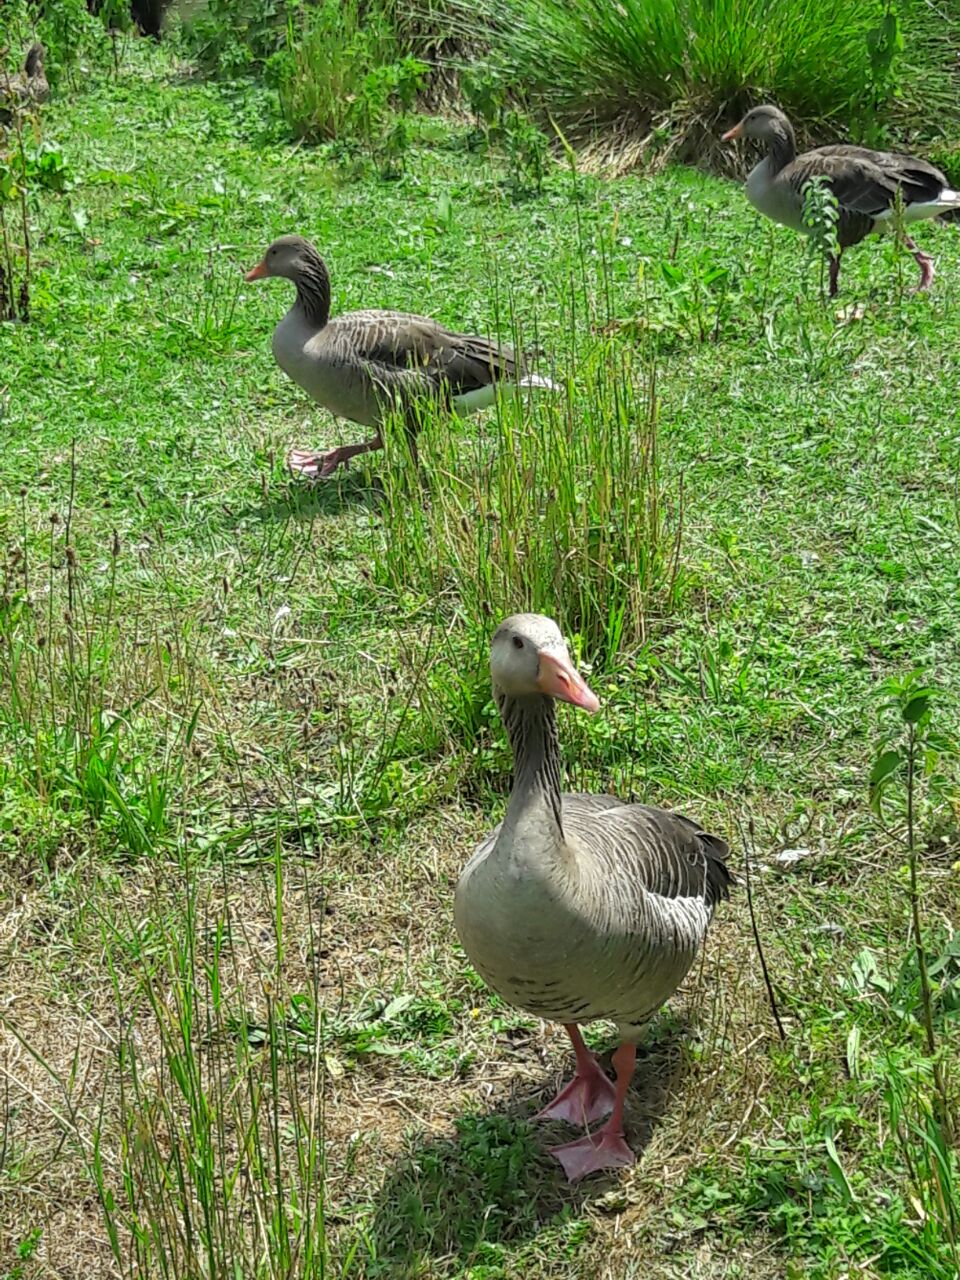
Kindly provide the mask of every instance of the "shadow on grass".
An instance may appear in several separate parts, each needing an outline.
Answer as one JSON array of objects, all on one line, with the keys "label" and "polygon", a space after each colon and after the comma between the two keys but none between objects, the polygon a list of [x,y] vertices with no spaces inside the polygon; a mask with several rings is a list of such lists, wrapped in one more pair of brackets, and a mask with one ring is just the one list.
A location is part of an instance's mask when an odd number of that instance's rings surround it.
[{"label": "shadow on grass", "polygon": [[378,477],[370,477],[358,469],[342,471],[335,476],[321,481],[288,481],[279,489],[272,486],[268,495],[259,504],[252,504],[234,512],[232,518],[234,524],[256,519],[266,524],[291,520],[306,524],[319,517],[336,515],[350,508],[365,507],[372,511],[379,509],[383,495],[383,486]]},{"label": "shadow on grass", "polygon": [[[375,1261],[368,1265],[364,1275],[403,1278],[464,1275],[471,1266],[492,1266],[491,1276],[501,1274],[495,1265],[508,1259],[515,1268],[529,1251],[530,1261],[548,1245],[547,1236],[562,1250],[583,1230],[577,1221],[584,1207],[615,1189],[624,1176],[618,1172],[593,1176],[570,1187],[547,1148],[577,1136],[566,1125],[534,1123],[529,1102],[511,1098],[497,1109],[466,1114],[456,1120],[456,1137],[411,1137],[381,1184],[366,1234]],[[639,1161],[673,1095],[682,1085],[686,1062],[680,1029],[669,1027],[648,1047],[641,1046],[627,1110],[627,1138]]]}]

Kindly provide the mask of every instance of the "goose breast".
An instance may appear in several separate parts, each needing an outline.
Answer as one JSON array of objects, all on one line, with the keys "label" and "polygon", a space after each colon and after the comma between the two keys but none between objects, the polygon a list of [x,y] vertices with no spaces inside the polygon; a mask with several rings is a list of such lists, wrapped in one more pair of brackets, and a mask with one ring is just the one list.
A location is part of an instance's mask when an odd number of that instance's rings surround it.
[{"label": "goose breast", "polygon": [[506,1001],[538,1016],[566,1023],[610,1018],[627,1036],[635,1033],[673,992],[687,972],[706,933],[716,900],[726,895],[730,878],[722,861],[727,846],[681,816],[637,804],[626,805],[610,797],[565,795],[561,805],[567,857],[562,859],[521,857],[506,866],[488,856],[496,843],[497,830],[482,844],[462,874],[455,901],[456,924],[467,953],[480,974]]},{"label": "goose breast", "polygon": [[745,187],[747,198],[757,211],[773,221],[797,231],[804,230],[802,201],[798,203],[796,196],[788,184],[780,180],[774,175],[769,157],[765,157],[749,173]]},{"label": "goose breast", "polygon": [[334,320],[319,331],[305,316],[301,308],[294,306],[279,323],[274,332],[272,346],[274,357],[281,369],[316,401],[334,415],[365,425],[371,425],[377,420],[380,410],[374,381],[364,363],[358,358],[349,359],[342,327],[338,331],[338,321]]}]

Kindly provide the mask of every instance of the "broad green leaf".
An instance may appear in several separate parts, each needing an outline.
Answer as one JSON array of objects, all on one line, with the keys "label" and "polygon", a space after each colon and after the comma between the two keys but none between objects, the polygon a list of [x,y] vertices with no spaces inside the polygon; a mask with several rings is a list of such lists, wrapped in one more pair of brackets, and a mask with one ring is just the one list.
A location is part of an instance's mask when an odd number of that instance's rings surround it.
[{"label": "broad green leaf", "polygon": [[899,751],[891,749],[883,752],[875,762],[870,774],[869,781],[871,788],[881,787],[900,766],[903,760]]},{"label": "broad green leaf", "polygon": [[848,1204],[856,1202],[856,1197],[850,1184],[840,1161],[832,1135],[824,1134],[824,1140],[831,1177],[843,1197]]},{"label": "broad green leaf", "polygon": [[385,1007],[381,1015],[382,1021],[389,1021],[409,1006],[416,997],[411,993],[407,993],[396,997]]},{"label": "broad green leaf", "polygon": [[918,724],[928,712],[932,695],[928,690],[914,696],[907,702],[902,711],[902,717],[907,724]]},{"label": "broad green leaf", "polygon": [[846,1057],[848,1069],[852,1079],[860,1079],[860,1058],[861,1034],[859,1026],[854,1025],[848,1034],[846,1046]]}]

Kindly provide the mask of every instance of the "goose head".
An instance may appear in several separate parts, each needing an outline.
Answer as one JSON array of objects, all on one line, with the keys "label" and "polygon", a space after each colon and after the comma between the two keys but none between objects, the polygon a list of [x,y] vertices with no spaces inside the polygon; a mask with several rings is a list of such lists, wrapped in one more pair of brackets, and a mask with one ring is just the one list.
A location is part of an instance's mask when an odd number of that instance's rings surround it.
[{"label": "goose head", "polygon": [[317,273],[320,257],[313,245],[300,235],[286,235],[277,239],[268,247],[261,260],[244,277],[248,282],[271,277],[283,277],[296,282]]},{"label": "goose head", "polygon": [[743,138],[768,143],[793,136],[793,131],[789,121],[784,113],[774,105],[766,104],[751,109],[740,122],[723,134],[721,140],[725,142]]},{"label": "goose head", "polygon": [[535,614],[516,614],[501,622],[492,639],[490,661],[492,681],[496,690],[511,698],[537,696],[545,696],[566,702],[590,712],[595,712],[599,707],[599,700],[586,684],[572,663],[568,650],[557,624],[549,618]]}]

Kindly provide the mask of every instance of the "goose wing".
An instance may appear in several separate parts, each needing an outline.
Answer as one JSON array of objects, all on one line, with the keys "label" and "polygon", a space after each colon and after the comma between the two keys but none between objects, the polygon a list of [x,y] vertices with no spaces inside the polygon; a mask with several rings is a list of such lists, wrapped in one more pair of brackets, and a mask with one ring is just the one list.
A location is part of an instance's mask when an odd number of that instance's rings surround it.
[{"label": "goose wing", "polygon": [[512,351],[480,337],[451,332],[428,318],[398,312],[351,312],[332,322],[332,339],[346,361],[365,364],[376,381],[385,386],[398,383],[411,389],[457,396],[484,389],[501,379],[514,376],[518,363]]},{"label": "goose wing", "polygon": [[698,823],[680,814],[646,805],[616,803],[597,806],[595,801],[610,801],[612,797],[564,797],[564,831],[589,847],[596,872],[609,883],[627,884],[663,899],[700,898],[709,909],[728,896],[734,879],[726,864],[730,849],[724,840],[705,831]]},{"label": "goose wing", "polygon": [[901,189],[905,204],[935,202],[949,185],[943,172],[927,161],[920,158],[901,153],[877,151],[844,145],[821,147],[817,153],[831,159],[855,158],[879,172]]},{"label": "goose wing", "polygon": [[945,177],[932,166],[909,157],[838,145],[818,149],[799,157],[791,167],[790,184],[801,198],[806,184],[817,177],[824,179],[838,201],[841,212],[875,218],[885,214],[894,204],[899,190],[906,205],[937,200],[946,185]]}]

